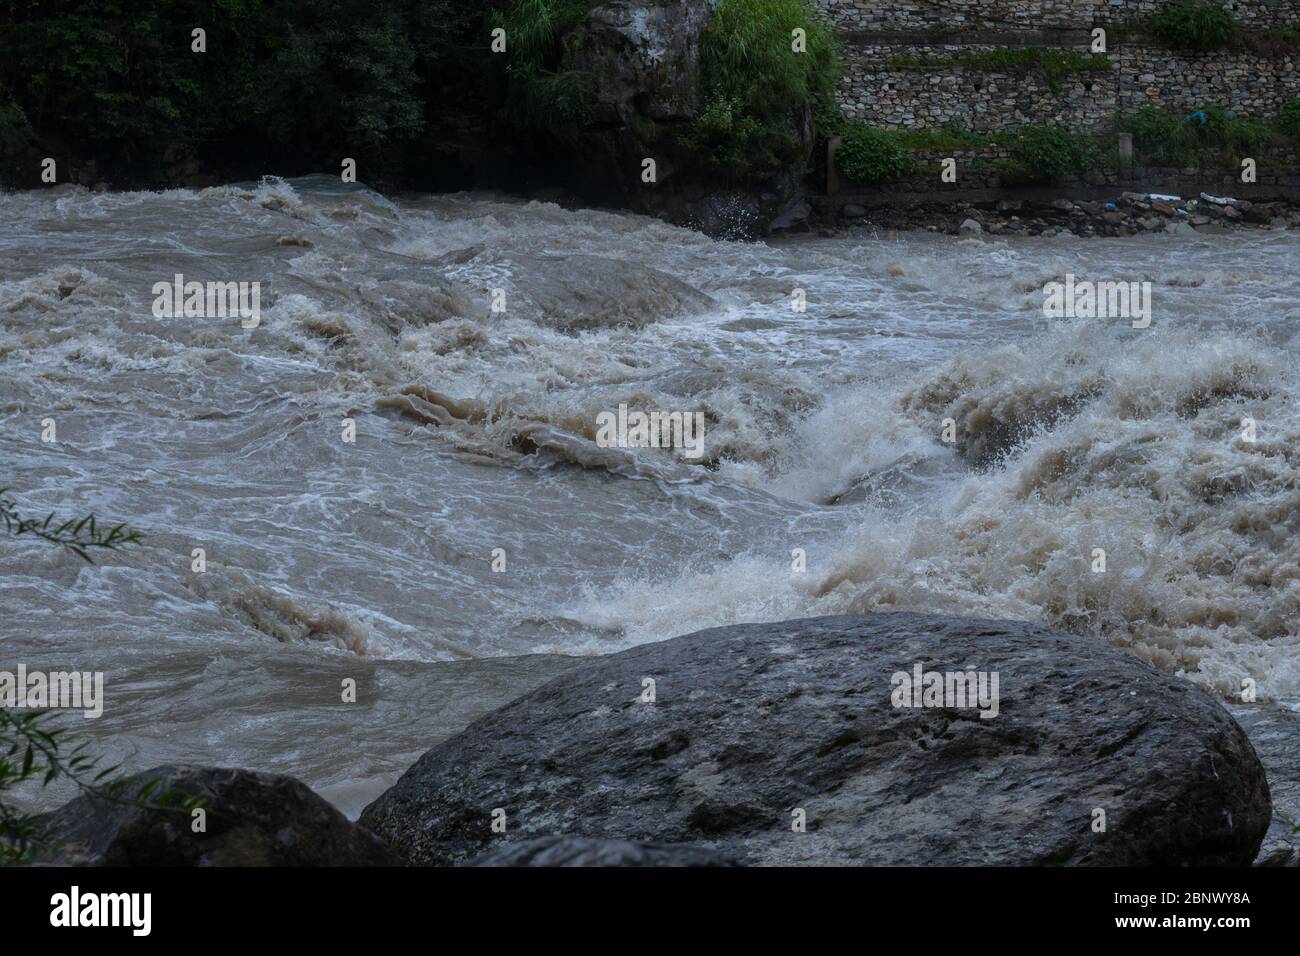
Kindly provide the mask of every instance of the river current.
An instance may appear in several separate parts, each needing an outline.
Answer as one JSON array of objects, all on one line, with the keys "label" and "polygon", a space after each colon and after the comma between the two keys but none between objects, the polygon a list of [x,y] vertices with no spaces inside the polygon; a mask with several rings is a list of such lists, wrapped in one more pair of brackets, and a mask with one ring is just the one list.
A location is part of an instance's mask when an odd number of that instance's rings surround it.
[{"label": "river current", "polygon": [[[104,716],[67,722],[100,753],[134,771],[175,760],[293,773],[353,815],[427,749],[477,716],[588,657],[721,624],[853,611],[920,610],[1035,620],[1115,644],[1229,698],[1250,678],[1262,699],[1292,706],[1300,697],[1300,237],[1283,229],[1198,237],[957,239],[933,234],[800,236],[759,243],[721,242],[644,217],[475,194],[386,198],[314,178],[189,191],[92,194],[74,187],[0,195],[0,482],[24,512],[129,522],[143,542],[86,561],[23,536],[0,547],[0,666],[104,672]],[[703,414],[703,455],[598,442],[597,417],[620,408]],[[1067,279],[1150,283],[1151,319],[1045,317],[1044,287]],[[187,280],[259,283],[260,318],[155,315],[156,283]],[[39,805],[67,796],[58,790],[28,795]]]}]

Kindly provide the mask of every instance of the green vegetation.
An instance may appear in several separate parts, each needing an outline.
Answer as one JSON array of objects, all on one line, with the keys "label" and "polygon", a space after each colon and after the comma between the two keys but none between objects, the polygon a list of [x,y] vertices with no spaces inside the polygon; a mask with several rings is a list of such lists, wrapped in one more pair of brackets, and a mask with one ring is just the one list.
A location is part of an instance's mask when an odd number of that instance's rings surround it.
[{"label": "green vegetation", "polygon": [[[395,147],[413,143],[425,127],[425,89],[431,65],[452,52],[449,23],[465,15],[451,12],[450,0],[127,0],[0,0],[0,150],[12,156],[13,140],[28,128],[47,134],[71,154],[93,159],[107,172],[131,173],[136,180],[147,181],[173,159],[201,152],[206,158],[251,164],[274,163],[287,172],[337,165],[342,154],[377,167],[392,164]],[[206,53],[193,52],[192,30],[199,25],[206,31]]]},{"label": "green vegetation", "polygon": [[[488,5],[439,0],[0,0],[0,174],[37,185],[33,143],[79,168],[94,159],[97,174],[120,185],[150,185],[182,176],[191,157],[204,169],[233,179],[273,170],[286,175],[337,169],[342,156],[355,157],[367,181],[421,183],[438,155],[451,172],[464,130],[497,130],[524,164],[544,166],[556,143],[586,142],[599,122],[594,76],[573,66],[583,40],[576,32],[597,0],[506,0]],[[832,100],[839,70],[835,40],[808,0],[721,0],[702,40],[698,117],[674,144],[682,166],[703,166],[726,179],[760,181],[778,172],[804,170],[803,127],[808,111]],[[191,31],[198,25],[206,31],[206,52],[194,52]],[[490,50],[491,30],[505,29],[504,53]],[[806,31],[803,50],[792,49],[792,31]]]},{"label": "green vegetation", "polygon": [[1300,51],[1300,30],[1292,27],[1281,27],[1262,30],[1238,30],[1231,45],[1235,49],[1239,49],[1264,56],[1274,57],[1294,54]]},{"label": "green vegetation", "polygon": [[841,172],[852,181],[863,184],[878,183],[916,171],[915,152],[940,153],[1003,147],[1010,151],[1010,159],[977,160],[977,167],[996,171],[1008,181],[1022,183],[1043,182],[1057,177],[1079,175],[1102,165],[1102,151],[1098,142],[1090,137],[1071,134],[1056,128],[1026,127],[1014,133],[977,133],[951,125],[938,129],[910,130],[890,130],[871,128],[859,123],[846,123],[836,133],[844,138],[835,160]]},{"label": "green vegetation", "polygon": [[818,138],[824,140],[834,136],[843,134],[853,123],[845,117],[837,101],[832,96],[818,101],[815,107],[814,118],[814,125]]},{"label": "green vegetation", "polygon": [[11,92],[4,86],[0,84],[0,150],[8,151],[25,145],[32,135],[30,126],[24,111],[14,98]]},{"label": "green vegetation", "polygon": [[[130,778],[114,777],[118,767],[98,768],[96,759],[85,752],[85,743],[69,749],[63,745],[65,730],[51,726],[51,712],[38,710],[28,711],[0,707],[0,794],[30,780],[39,779],[43,787],[61,778],[72,780],[80,791],[102,799],[149,810],[189,813],[203,802],[149,782],[128,796],[122,794]],[[141,541],[137,532],[120,523],[105,530],[99,527],[93,515],[57,523],[52,514],[43,519],[22,517],[15,501],[0,488],[0,522],[6,532],[16,536],[27,534],[64,548],[91,563],[90,548],[113,550],[127,544]],[[27,863],[40,844],[38,816],[23,813],[0,800],[0,866]]]},{"label": "green vegetation", "polygon": [[842,142],[836,154],[836,166],[851,181],[863,184],[873,184],[906,175],[914,170],[915,163],[907,148],[902,145],[897,137],[886,131],[854,123],[843,134]]},{"label": "green vegetation", "polygon": [[[1148,107],[1120,118],[1119,130],[1133,134],[1135,148],[1143,158],[1156,165],[1192,166],[1210,162],[1234,161],[1237,157],[1255,154],[1276,140],[1283,130],[1265,123],[1234,117],[1219,107],[1209,106],[1186,116]],[[1285,113],[1280,124],[1285,127]]]},{"label": "green vegetation", "polygon": [[92,548],[111,550],[126,544],[139,543],[139,534],[122,523],[102,530],[93,514],[77,519],[56,523],[54,514],[50,513],[43,519],[22,517],[14,500],[8,497],[5,489],[0,489],[0,521],[7,532],[17,536],[29,534],[67,549],[89,563],[93,563],[89,553]]},{"label": "green vegetation", "polygon": [[[416,29],[415,13],[397,4],[336,0],[295,0],[272,13],[269,4],[265,16],[268,38],[284,38],[273,46],[266,70],[268,76],[250,89],[240,86],[230,91],[226,102],[249,102],[258,125],[282,151],[289,152],[297,143],[323,144],[326,137],[333,137],[374,162],[388,145],[410,140],[424,128],[415,68],[418,54],[409,32]],[[335,162],[336,147],[323,154]]]},{"label": "green vegetation", "polygon": [[[51,712],[0,708],[0,794],[29,780],[38,779],[44,787],[59,779],[71,780],[80,792],[110,802],[158,812],[188,813],[203,805],[203,801],[160,786],[160,781],[148,781],[128,794],[129,777],[116,776],[119,766],[99,767],[97,759],[86,753],[85,743],[69,748],[65,743],[66,729],[51,726]],[[41,847],[43,842],[38,815],[24,813],[0,800],[0,866],[25,864]]]},{"label": "green vegetation", "polygon": [[1007,170],[1012,178],[1022,178],[1027,181],[1046,181],[1056,178],[1082,174],[1101,165],[1101,154],[1096,142],[1091,138],[1070,133],[1055,127],[1025,127],[1016,133],[1011,144],[1011,164]]},{"label": "green vegetation", "polygon": [[744,106],[739,100],[716,93],[707,103],[683,139],[684,145],[715,170],[722,170],[752,167],[769,168],[779,163],[779,158],[773,153],[763,156],[756,156],[757,152],[765,147],[763,131],[758,121],[747,113]]},{"label": "green vegetation", "polygon": [[1289,27],[1258,28],[1240,23],[1219,0],[1184,0],[1166,7],[1153,16],[1131,20],[1111,28],[1116,39],[1152,40],[1175,49],[1196,52],[1207,52],[1227,49],[1267,56],[1283,56],[1300,52],[1300,29]]},{"label": "green vegetation", "polygon": [[1171,47],[1196,51],[1208,51],[1223,48],[1231,42],[1237,30],[1236,20],[1219,0],[1183,0],[1179,4],[1167,6],[1144,23],[1147,31]]},{"label": "green vegetation", "polygon": [[887,61],[888,65],[905,68],[932,67],[962,68],[974,70],[1020,72],[1041,71],[1053,92],[1060,95],[1063,79],[1069,75],[1082,72],[1109,72],[1111,65],[1109,59],[1105,54],[1087,55],[1069,51],[1028,47],[1002,49],[980,52],[972,52],[940,57],[931,57],[907,54],[890,57]]},{"label": "green vegetation", "polygon": [[592,121],[591,108],[594,92],[590,75],[581,71],[562,69],[561,36],[585,18],[595,0],[515,0],[510,6],[494,16],[493,23],[506,31],[508,64],[505,97],[505,118],[516,125],[536,131],[545,130],[561,138],[571,138]]},{"label": "green vegetation", "polygon": [[0,176],[14,177],[18,171],[18,164],[26,157],[30,163],[29,153],[34,135],[24,111],[5,87],[0,83]]},{"label": "green vegetation", "polygon": [[[955,126],[922,130],[883,130],[843,120],[830,123],[832,134],[845,138],[836,159],[839,170],[850,180],[867,185],[906,175],[916,169],[914,152],[942,153],[1003,147],[1010,152],[1007,158],[978,157],[973,168],[996,172],[1007,183],[1039,183],[1062,177],[1075,177],[1105,166],[1115,147],[1114,136],[1096,137],[1071,133],[1059,128],[1027,126],[1013,133],[975,133]],[[1118,131],[1132,133],[1136,150],[1143,161],[1156,166],[1214,166],[1233,169],[1243,156],[1256,156],[1281,139],[1300,139],[1300,98],[1284,106],[1277,121],[1270,123],[1233,116],[1215,105],[1184,115],[1149,107],[1119,118]]]},{"label": "green vegetation", "polygon": [[506,30],[512,72],[534,75],[554,66],[560,55],[559,39],[564,32],[581,23],[596,0],[515,0],[512,4],[494,18],[494,24]]},{"label": "green vegetation", "polygon": [[[799,148],[798,126],[805,111],[832,100],[839,67],[834,39],[805,0],[722,0],[705,32],[701,50],[701,110],[679,141],[691,158],[729,181],[759,181],[787,169],[802,169],[805,159]],[[595,0],[515,0],[492,21],[506,30],[508,66],[502,119],[536,136],[574,140],[594,121],[595,82],[588,73],[565,68],[564,35],[584,20]],[[806,49],[797,53],[792,47],[792,31],[798,27],[806,31]]]},{"label": "green vegetation", "polygon": [[[1097,137],[1073,134],[1059,128],[1029,126],[1012,133],[977,133],[954,126],[919,130],[891,130],[870,128],[858,123],[828,118],[829,134],[845,137],[837,158],[837,166],[848,179],[863,184],[877,183],[916,171],[915,152],[941,153],[1004,147],[1011,153],[1007,158],[977,157],[972,168],[998,173],[1004,182],[1029,184],[1082,175],[1105,166],[1115,147],[1113,136]],[[1150,107],[1120,118],[1118,130],[1132,133],[1137,153],[1150,165],[1235,167],[1241,156],[1257,155],[1281,138],[1300,139],[1300,98],[1284,106],[1276,123],[1268,123],[1235,117],[1215,106],[1184,116]]]},{"label": "green vegetation", "polygon": [[1300,139],[1300,99],[1294,99],[1282,107],[1279,115],[1278,126],[1283,135]]},{"label": "green vegetation", "polygon": [[[583,142],[598,122],[593,76],[570,66],[581,38],[573,34],[596,0],[506,0],[488,7],[445,0],[0,0],[0,176],[35,178],[40,152],[97,162],[99,175],[125,185],[157,182],[191,156],[219,174],[335,170],[342,155],[356,157],[368,181],[421,180],[437,156],[455,156],[442,122],[471,97],[487,127],[506,130],[505,140],[543,159],[556,140]],[[866,133],[843,119],[833,97],[840,67],[834,37],[815,15],[811,0],[721,0],[702,42],[699,114],[676,138],[673,162],[738,184],[805,169],[801,124],[811,108],[819,136],[849,136],[845,161],[875,182],[906,167],[899,151],[972,149],[999,144],[1014,149],[1018,174],[1043,178],[1086,163],[1083,146],[1047,135],[979,136],[959,129]],[[1277,135],[1297,136],[1297,107],[1289,106],[1275,126],[1238,120],[1210,108],[1203,123],[1147,110],[1123,121],[1152,161],[1181,164],[1213,151],[1255,149]],[[1300,52],[1300,29],[1247,30],[1216,0],[1185,0],[1121,31],[1145,33],[1180,49],[1205,50],[1228,46],[1265,53]],[[1058,94],[1066,76],[1110,71],[1108,57],[1039,47],[933,56],[895,56],[892,67],[1039,72]],[[509,43],[503,56],[487,51],[490,27],[505,27]],[[191,29],[204,25],[208,53],[191,52]],[[806,30],[806,52],[791,50],[791,31]],[[954,29],[937,24],[936,38]]]},{"label": "green vegetation", "polygon": [[973,149],[1006,143],[1010,137],[1006,134],[979,134],[951,124],[938,129],[922,129],[890,131],[890,135],[902,146],[908,150],[945,151],[952,151]]},{"label": "green vegetation", "polygon": [[[739,180],[759,180],[784,169],[801,168],[805,158],[799,153],[797,131],[806,111],[825,113],[832,102],[839,73],[838,49],[830,30],[816,17],[808,0],[722,0],[704,36],[701,53],[706,105],[685,138],[686,147],[712,168]],[[801,53],[792,49],[792,31],[798,28],[806,32],[806,49]]]}]

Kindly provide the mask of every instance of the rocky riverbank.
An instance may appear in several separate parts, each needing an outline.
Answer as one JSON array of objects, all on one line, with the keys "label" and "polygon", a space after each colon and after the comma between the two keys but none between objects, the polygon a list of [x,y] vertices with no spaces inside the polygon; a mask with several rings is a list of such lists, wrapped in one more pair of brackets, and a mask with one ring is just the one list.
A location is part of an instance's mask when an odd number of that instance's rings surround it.
[{"label": "rocky riverbank", "polygon": [[[130,812],[82,798],[47,818],[56,862],[80,864],[221,864],[594,865],[1202,865],[1295,864],[1290,810],[1273,811],[1262,753],[1270,770],[1294,774],[1287,720],[1262,707],[1238,708],[1238,720],[1257,729],[1259,745],[1205,692],[1104,644],[1024,623],[909,614],[875,614],[717,628],[584,662],[434,747],[352,825],[294,780],[240,771],[164,768],[167,782],[207,798],[208,830],[192,834],[187,822]],[[1273,789],[1291,801],[1296,780],[1276,780]],[[973,676],[969,699],[949,674]]]},{"label": "rocky riverbank", "polygon": [[955,235],[1122,237],[1165,233],[1178,235],[1221,234],[1229,231],[1277,228],[1300,228],[1300,202],[1285,200],[1252,202],[1224,197],[1175,197],[1125,191],[1109,200],[995,198],[978,201],[950,201],[872,208],[850,203],[840,208],[837,220],[823,224],[823,232],[868,227],[906,231],[925,231]]}]

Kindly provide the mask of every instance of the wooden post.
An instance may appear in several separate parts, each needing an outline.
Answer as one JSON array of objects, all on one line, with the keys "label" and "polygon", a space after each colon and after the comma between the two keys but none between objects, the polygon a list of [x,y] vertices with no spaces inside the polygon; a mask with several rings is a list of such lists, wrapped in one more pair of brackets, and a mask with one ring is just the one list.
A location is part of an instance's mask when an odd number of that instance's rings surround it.
[{"label": "wooden post", "polygon": [[1131,173],[1133,162],[1133,137],[1131,133],[1121,132],[1118,136],[1118,158],[1121,175],[1127,176]]}]

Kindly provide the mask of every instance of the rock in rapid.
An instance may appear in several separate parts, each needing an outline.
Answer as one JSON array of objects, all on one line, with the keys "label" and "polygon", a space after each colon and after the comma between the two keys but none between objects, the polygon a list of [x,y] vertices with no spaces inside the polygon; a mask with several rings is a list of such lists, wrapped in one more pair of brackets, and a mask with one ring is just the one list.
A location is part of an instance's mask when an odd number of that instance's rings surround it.
[{"label": "rock in rapid", "polygon": [[1026,623],[900,613],[816,618],[714,629],[628,650],[571,671],[491,714],[429,751],[360,818],[413,864],[467,862],[487,852],[510,853],[540,837],[561,835],[702,847],[750,864],[991,865],[1249,865],[1269,825],[1271,805],[1263,768],[1244,733],[1217,701],[1187,681],[1163,673],[1112,646]]},{"label": "rock in rapid", "polygon": [[[38,855],[38,862],[69,866],[363,866],[392,865],[396,862],[374,835],[349,822],[340,812],[295,778],[245,770],[186,766],[162,766],[133,776],[118,796],[124,803],[83,794],[42,820],[46,844]],[[154,802],[161,791],[204,800],[205,830],[195,833],[190,813],[147,809],[128,802],[141,796],[150,780],[159,782],[148,798]]]}]

